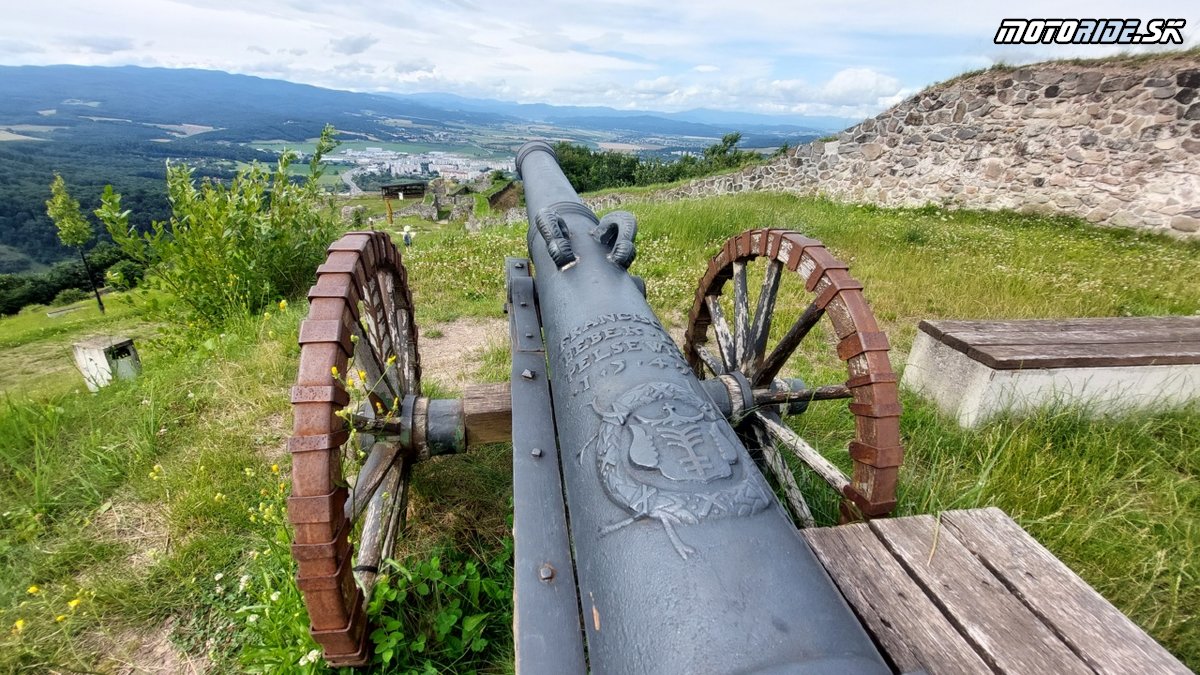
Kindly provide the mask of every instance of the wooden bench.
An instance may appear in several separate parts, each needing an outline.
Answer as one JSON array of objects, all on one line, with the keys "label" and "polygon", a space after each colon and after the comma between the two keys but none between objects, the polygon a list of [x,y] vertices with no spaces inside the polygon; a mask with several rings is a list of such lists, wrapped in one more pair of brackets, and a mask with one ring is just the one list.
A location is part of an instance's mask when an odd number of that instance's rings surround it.
[{"label": "wooden bench", "polygon": [[828,528],[805,529],[801,532],[870,633],[899,672],[958,673],[1029,673],[1045,675],[1068,673],[1190,673],[1188,669],[997,508],[985,508],[873,521]]},{"label": "wooden bench", "polygon": [[964,426],[974,426],[1007,409],[1018,412],[1053,403],[1080,405],[1100,414],[1133,408],[1176,405],[1200,398],[1200,316],[1178,316],[1004,321],[922,321],[907,362],[902,384],[929,398]]}]

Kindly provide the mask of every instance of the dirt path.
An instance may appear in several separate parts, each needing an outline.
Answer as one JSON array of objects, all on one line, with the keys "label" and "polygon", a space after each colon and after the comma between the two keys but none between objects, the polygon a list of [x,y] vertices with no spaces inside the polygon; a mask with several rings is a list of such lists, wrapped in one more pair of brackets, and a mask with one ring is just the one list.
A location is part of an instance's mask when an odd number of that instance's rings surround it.
[{"label": "dirt path", "polygon": [[480,370],[483,355],[490,349],[506,345],[508,340],[508,329],[506,321],[499,319],[482,319],[472,318],[434,325],[420,334],[418,343],[420,352],[423,378],[431,379],[448,388],[459,390],[465,385],[476,381],[473,376]]}]

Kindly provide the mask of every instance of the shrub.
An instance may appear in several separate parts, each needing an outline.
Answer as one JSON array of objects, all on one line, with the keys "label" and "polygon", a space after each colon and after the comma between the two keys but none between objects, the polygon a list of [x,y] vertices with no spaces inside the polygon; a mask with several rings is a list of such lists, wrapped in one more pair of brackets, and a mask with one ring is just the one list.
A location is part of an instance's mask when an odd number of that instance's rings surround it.
[{"label": "shrub", "polygon": [[121,196],[108,187],[95,214],[104,222],[113,239],[127,256],[146,266],[146,282],[172,294],[176,300],[167,318],[181,325],[217,327],[233,319],[259,313],[281,297],[292,297],[308,287],[330,241],[342,230],[336,214],[319,187],[321,157],[335,146],[332,126],[326,126],[311,162],[309,178],[299,185],[290,181],[288,170],[295,155],[285,152],[272,173],[257,163],[239,172],[229,185],[211,180],[194,181],[192,168],[178,163],[167,167],[167,189],[173,212],[168,222],[157,222],[143,235],[129,227],[129,211],[121,210]]},{"label": "shrub", "polygon": [[116,289],[123,291],[130,290],[140,284],[145,274],[145,267],[132,260],[121,260],[108,268],[105,274],[106,283]]},{"label": "shrub", "polygon": [[52,306],[59,307],[69,305],[86,299],[90,296],[88,292],[77,288],[66,288],[59,292],[54,298],[51,303]]}]

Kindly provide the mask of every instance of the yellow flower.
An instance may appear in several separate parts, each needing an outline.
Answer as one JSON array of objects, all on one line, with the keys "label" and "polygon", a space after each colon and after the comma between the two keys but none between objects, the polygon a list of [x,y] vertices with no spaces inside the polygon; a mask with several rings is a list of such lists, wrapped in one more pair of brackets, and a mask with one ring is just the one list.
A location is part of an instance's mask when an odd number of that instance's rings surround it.
[{"label": "yellow flower", "polygon": [[19,634],[24,631],[25,623],[25,619],[19,619],[14,622],[12,630],[13,634]]},{"label": "yellow flower", "polygon": [[394,365],[396,361],[396,355],[392,355],[388,357],[386,365],[390,366]]},{"label": "yellow flower", "polygon": [[270,312],[264,312],[263,318],[265,319],[263,320],[268,320],[272,317],[271,316]]},{"label": "yellow flower", "polygon": [[332,365],[330,371],[333,377],[336,378],[339,376],[339,372],[337,367]]},{"label": "yellow flower", "polygon": [[70,609],[74,610],[82,602],[82,598],[77,597],[67,602]]},{"label": "yellow flower", "polygon": [[41,589],[36,585],[32,585],[28,587],[27,592],[28,594],[35,595],[39,593]]},{"label": "yellow flower", "polygon": [[359,369],[358,374],[361,383],[366,383],[367,379],[367,374],[365,370]]},{"label": "yellow flower", "polygon": [[58,615],[54,618],[56,622],[62,622],[66,620],[67,616],[68,615]]},{"label": "yellow flower", "polygon": [[280,470],[280,468],[278,464],[272,464],[270,468],[271,472],[274,474],[278,474]]},{"label": "yellow flower", "polygon": [[282,299],[278,304],[278,306],[281,311],[286,309],[288,305],[287,301],[286,299]]}]

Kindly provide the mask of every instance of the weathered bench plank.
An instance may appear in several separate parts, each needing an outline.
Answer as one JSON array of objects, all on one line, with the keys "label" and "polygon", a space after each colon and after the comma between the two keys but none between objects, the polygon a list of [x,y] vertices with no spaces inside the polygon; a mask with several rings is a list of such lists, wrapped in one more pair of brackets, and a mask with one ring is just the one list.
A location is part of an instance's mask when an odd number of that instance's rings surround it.
[{"label": "weathered bench plank", "polygon": [[943,526],[954,534],[998,578],[1037,615],[1092,668],[1100,673],[1190,673],[1181,663],[1035,540],[999,509],[993,508],[948,512],[942,515]]},{"label": "weathered bench plank", "polygon": [[1172,365],[1200,363],[1200,317],[1192,316],[1170,317],[1127,317],[1083,319],[1003,321],[921,321],[920,330],[942,343],[994,369]]},{"label": "weathered bench plank", "polygon": [[986,661],[1001,673],[1089,673],[1089,669],[1020,600],[1016,598],[950,533],[941,528],[933,516],[914,516],[905,518],[873,521],[870,526],[917,582],[975,646]]},{"label": "weathered bench plank", "polygon": [[998,508],[944,512],[939,518],[918,516],[802,531],[845,597],[895,667],[902,672],[924,669],[930,673],[1189,673],[1188,669],[1046,550]]},{"label": "weathered bench plank", "polygon": [[[832,528],[808,528],[802,532],[849,602],[896,668],[904,673],[925,669],[931,672],[990,672],[990,668],[917,584],[864,522]],[[854,579],[854,583],[843,583],[843,579]],[[912,626],[921,626],[921,631],[913,631]]]}]

